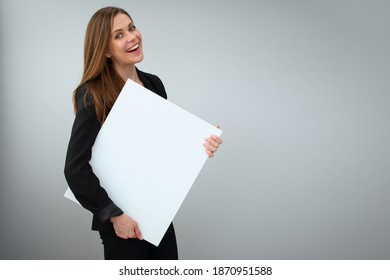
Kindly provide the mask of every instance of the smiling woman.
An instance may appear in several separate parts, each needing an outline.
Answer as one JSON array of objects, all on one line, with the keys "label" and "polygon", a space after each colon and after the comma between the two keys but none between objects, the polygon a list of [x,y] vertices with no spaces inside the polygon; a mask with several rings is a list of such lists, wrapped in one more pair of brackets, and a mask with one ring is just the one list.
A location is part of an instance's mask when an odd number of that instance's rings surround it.
[{"label": "smiling woman", "polygon": [[[124,213],[110,198],[89,164],[92,154],[92,147],[101,127],[104,122],[127,79],[131,79],[162,97],[166,99],[167,95],[162,82],[157,76],[141,71],[134,66],[143,60],[142,36],[128,13],[120,8],[108,7],[99,10],[93,15],[88,25],[85,38],[84,55],[84,67],[83,76],[79,85],[74,92],[74,107],[76,114],[68,147],[65,166],[65,176],[70,188],[82,206],[93,213],[92,229],[99,231],[104,247],[104,253],[105,259],[178,259],[178,254],[175,233],[171,223],[158,247],[143,240],[142,234],[136,221],[131,218],[131,213]],[[212,135],[205,140],[204,146],[207,154],[212,157],[217,150],[222,141],[219,137]]]},{"label": "smiling woman", "polygon": [[113,21],[113,31],[109,40],[108,49],[106,53],[106,57],[111,59],[115,69],[124,81],[128,77],[129,77],[142,85],[141,81],[133,70],[131,66],[142,61],[144,56],[142,46],[142,37],[140,31],[138,30],[129,16],[125,14],[118,14]]}]

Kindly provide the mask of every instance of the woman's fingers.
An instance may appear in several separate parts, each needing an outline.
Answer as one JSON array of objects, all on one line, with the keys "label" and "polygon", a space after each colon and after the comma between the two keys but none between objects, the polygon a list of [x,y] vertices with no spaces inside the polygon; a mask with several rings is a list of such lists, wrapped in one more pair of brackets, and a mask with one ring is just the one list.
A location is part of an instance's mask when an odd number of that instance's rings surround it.
[{"label": "woman's fingers", "polygon": [[218,143],[218,145],[222,144],[222,142],[223,142],[221,138],[215,135],[211,135],[211,137],[210,135],[211,139]]},{"label": "woman's fingers", "polygon": [[111,218],[111,222],[113,223],[113,226],[118,237],[125,239],[132,238],[137,238],[141,240],[143,240],[143,238],[139,228],[137,222],[127,215],[124,214],[119,216]]},{"label": "woman's fingers", "polygon": [[207,142],[202,145],[206,148],[206,150],[211,152],[213,153],[217,151],[218,146],[215,146],[210,143],[211,142]]},{"label": "woman's fingers", "polygon": [[132,238],[134,239],[136,238],[140,240],[144,240],[143,239],[141,232],[137,223],[133,220],[129,228],[128,234],[128,238]]},{"label": "woman's fingers", "polygon": [[134,237],[137,238],[140,240],[143,240],[143,237],[140,230],[139,229],[138,225],[136,225],[135,229],[134,227],[134,232],[136,236]]},{"label": "woman's fingers", "polygon": [[212,156],[213,158],[214,154],[208,150],[206,150],[207,155],[211,158]]},{"label": "woman's fingers", "polygon": [[[205,143],[202,145],[205,147],[206,151],[207,154],[210,158],[214,156],[214,154],[222,143],[223,142],[221,138],[215,135],[211,135],[205,139]],[[220,127],[220,125],[215,126],[219,129]]]},{"label": "woman's fingers", "polygon": [[222,145],[222,139],[214,135],[210,135],[212,136],[206,138],[205,141],[212,145],[214,147],[218,148],[221,143]]}]

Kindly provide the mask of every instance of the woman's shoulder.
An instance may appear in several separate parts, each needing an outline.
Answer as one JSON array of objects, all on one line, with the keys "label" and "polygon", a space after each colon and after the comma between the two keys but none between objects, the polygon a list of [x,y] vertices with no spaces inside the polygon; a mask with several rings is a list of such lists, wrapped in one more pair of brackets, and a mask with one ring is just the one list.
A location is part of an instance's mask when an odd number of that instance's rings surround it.
[{"label": "woman's shoulder", "polygon": [[145,87],[151,90],[156,92],[159,95],[166,99],[167,98],[167,94],[166,93],[165,88],[161,80],[157,75],[145,72],[142,71],[137,68],[138,73],[142,82],[143,82]]},{"label": "woman's shoulder", "polygon": [[153,81],[157,81],[161,82],[161,80],[157,75],[142,71],[137,68],[138,74],[141,74],[142,75],[149,80]]}]

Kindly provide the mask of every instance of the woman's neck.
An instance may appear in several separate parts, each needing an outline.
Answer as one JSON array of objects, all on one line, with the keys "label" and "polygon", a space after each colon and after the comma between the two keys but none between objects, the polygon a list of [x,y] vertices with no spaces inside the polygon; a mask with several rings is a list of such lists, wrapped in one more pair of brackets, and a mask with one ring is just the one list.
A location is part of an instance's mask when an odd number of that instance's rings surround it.
[{"label": "woman's neck", "polygon": [[135,65],[131,66],[123,67],[115,67],[115,68],[119,75],[123,80],[125,82],[129,79],[130,79],[137,83],[141,85],[143,85],[143,84],[140,79],[136,70]]}]

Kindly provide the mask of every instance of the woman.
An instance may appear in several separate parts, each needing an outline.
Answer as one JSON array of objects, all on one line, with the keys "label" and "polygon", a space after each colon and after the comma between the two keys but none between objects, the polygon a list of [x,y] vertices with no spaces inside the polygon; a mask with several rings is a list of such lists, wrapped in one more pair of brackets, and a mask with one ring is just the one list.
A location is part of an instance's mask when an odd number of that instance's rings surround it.
[{"label": "woman", "polygon": [[[89,22],[86,33],[84,51],[84,69],[81,82],[74,92],[73,100],[76,114],[67,153],[65,167],[65,177],[72,191],[82,206],[93,212],[92,230],[98,230],[104,246],[104,253],[105,259],[178,259],[176,240],[173,225],[170,225],[159,246],[157,247],[143,240],[142,235],[136,221],[131,218],[131,213],[125,213],[111,200],[93,172],[89,162],[91,158],[91,150],[97,135],[108,114],[126,81],[129,78],[166,99],[167,97],[163,84],[157,76],[140,71],[134,66],[143,60],[143,52],[142,37],[129,14],[124,10],[113,7],[107,7],[99,10],[93,15]],[[209,157],[213,157],[222,141],[219,137],[213,135],[205,139],[204,147]]]}]

